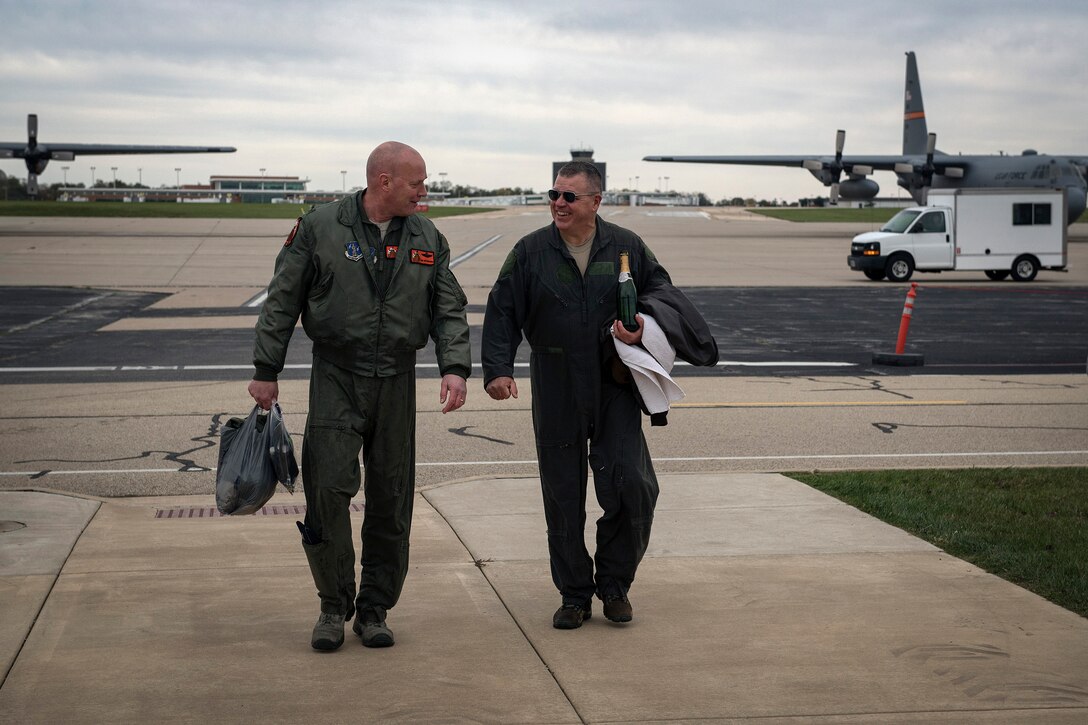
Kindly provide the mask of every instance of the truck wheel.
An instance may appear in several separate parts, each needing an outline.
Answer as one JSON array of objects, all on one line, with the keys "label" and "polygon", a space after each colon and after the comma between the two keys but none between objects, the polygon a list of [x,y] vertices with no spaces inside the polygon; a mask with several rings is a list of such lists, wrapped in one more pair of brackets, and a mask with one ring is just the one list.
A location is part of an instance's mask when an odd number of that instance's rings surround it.
[{"label": "truck wheel", "polygon": [[864,275],[870,280],[874,281],[878,281],[882,280],[886,276],[884,270],[864,270]]},{"label": "truck wheel", "polygon": [[1032,256],[1028,255],[1024,255],[1015,259],[1011,272],[1013,279],[1017,281],[1024,282],[1032,281],[1037,275],[1039,268],[1039,262]]},{"label": "truck wheel", "polygon": [[888,262],[885,268],[885,273],[889,280],[896,282],[904,282],[910,279],[914,270],[914,264],[912,259],[909,255],[903,254],[899,254],[892,257]]},{"label": "truck wheel", "polygon": [[1003,280],[1008,277],[1010,273],[1009,270],[988,270],[984,272],[988,278],[995,281],[999,281]]}]

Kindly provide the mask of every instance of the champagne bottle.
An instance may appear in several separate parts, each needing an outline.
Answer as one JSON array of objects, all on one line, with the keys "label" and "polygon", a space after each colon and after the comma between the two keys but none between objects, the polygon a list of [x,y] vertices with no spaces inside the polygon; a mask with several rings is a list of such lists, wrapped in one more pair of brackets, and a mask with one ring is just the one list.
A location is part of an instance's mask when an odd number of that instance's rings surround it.
[{"label": "champagne bottle", "polygon": [[635,317],[637,306],[637,292],[635,284],[631,276],[628,252],[624,251],[620,253],[620,270],[618,280],[618,316],[624,328],[631,333],[639,330]]}]

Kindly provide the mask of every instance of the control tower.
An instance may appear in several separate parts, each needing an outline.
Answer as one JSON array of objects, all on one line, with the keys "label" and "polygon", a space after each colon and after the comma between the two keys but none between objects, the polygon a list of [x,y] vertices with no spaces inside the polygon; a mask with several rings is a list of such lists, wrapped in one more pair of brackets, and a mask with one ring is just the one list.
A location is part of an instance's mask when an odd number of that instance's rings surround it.
[{"label": "control tower", "polygon": [[[570,150],[571,156],[571,161],[585,161],[591,163],[597,168],[601,175],[602,179],[602,191],[607,189],[606,163],[595,161],[593,157],[593,148],[583,147],[581,148],[573,148]],[[548,183],[551,184],[557,176],[559,169],[568,161],[558,161],[553,163],[552,173]]]}]

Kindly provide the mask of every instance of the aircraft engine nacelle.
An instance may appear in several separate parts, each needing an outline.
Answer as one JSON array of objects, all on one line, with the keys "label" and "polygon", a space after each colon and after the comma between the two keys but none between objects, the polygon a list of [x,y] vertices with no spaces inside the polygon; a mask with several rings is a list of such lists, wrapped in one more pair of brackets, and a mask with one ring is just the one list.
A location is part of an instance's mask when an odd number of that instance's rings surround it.
[{"label": "aircraft engine nacelle", "polygon": [[864,178],[850,178],[839,183],[839,194],[841,198],[849,200],[865,200],[874,198],[879,193],[879,187],[878,183],[870,179]]},{"label": "aircraft engine nacelle", "polygon": [[49,157],[47,156],[34,155],[34,156],[25,156],[25,163],[29,172],[33,174],[39,174],[43,173],[49,161]]}]

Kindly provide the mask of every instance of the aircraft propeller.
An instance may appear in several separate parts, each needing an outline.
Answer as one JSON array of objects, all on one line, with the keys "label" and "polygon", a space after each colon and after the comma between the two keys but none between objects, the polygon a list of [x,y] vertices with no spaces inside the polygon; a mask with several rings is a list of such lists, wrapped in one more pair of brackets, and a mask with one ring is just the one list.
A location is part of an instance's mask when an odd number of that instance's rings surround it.
[{"label": "aircraft propeller", "polygon": [[840,196],[840,182],[843,171],[847,172],[849,179],[845,182],[850,188],[850,193],[843,193],[848,198],[869,198],[877,193],[878,188],[872,181],[863,181],[864,177],[873,174],[872,166],[856,164],[843,164],[842,159],[845,137],[845,130],[839,129],[836,135],[834,160],[820,159],[807,159],[802,162],[802,167],[813,173],[821,182],[830,187],[830,204],[836,205]]},{"label": "aircraft propeller", "polygon": [[936,134],[931,132],[927,137],[927,145],[925,162],[920,165],[909,163],[898,163],[894,165],[894,171],[898,174],[911,174],[910,184],[911,188],[923,188],[931,186],[933,174],[943,175],[952,178],[962,178],[964,174],[962,167],[934,165],[934,159],[936,140]]},{"label": "aircraft propeller", "polygon": [[839,193],[839,183],[843,169],[841,161],[845,138],[845,130],[839,129],[836,134],[834,161],[828,161],[821,159],[807,159],[802,162],[802,167],[808,170],[825,184],[831,186],[830,197],[830,204],[837,204]]}]

